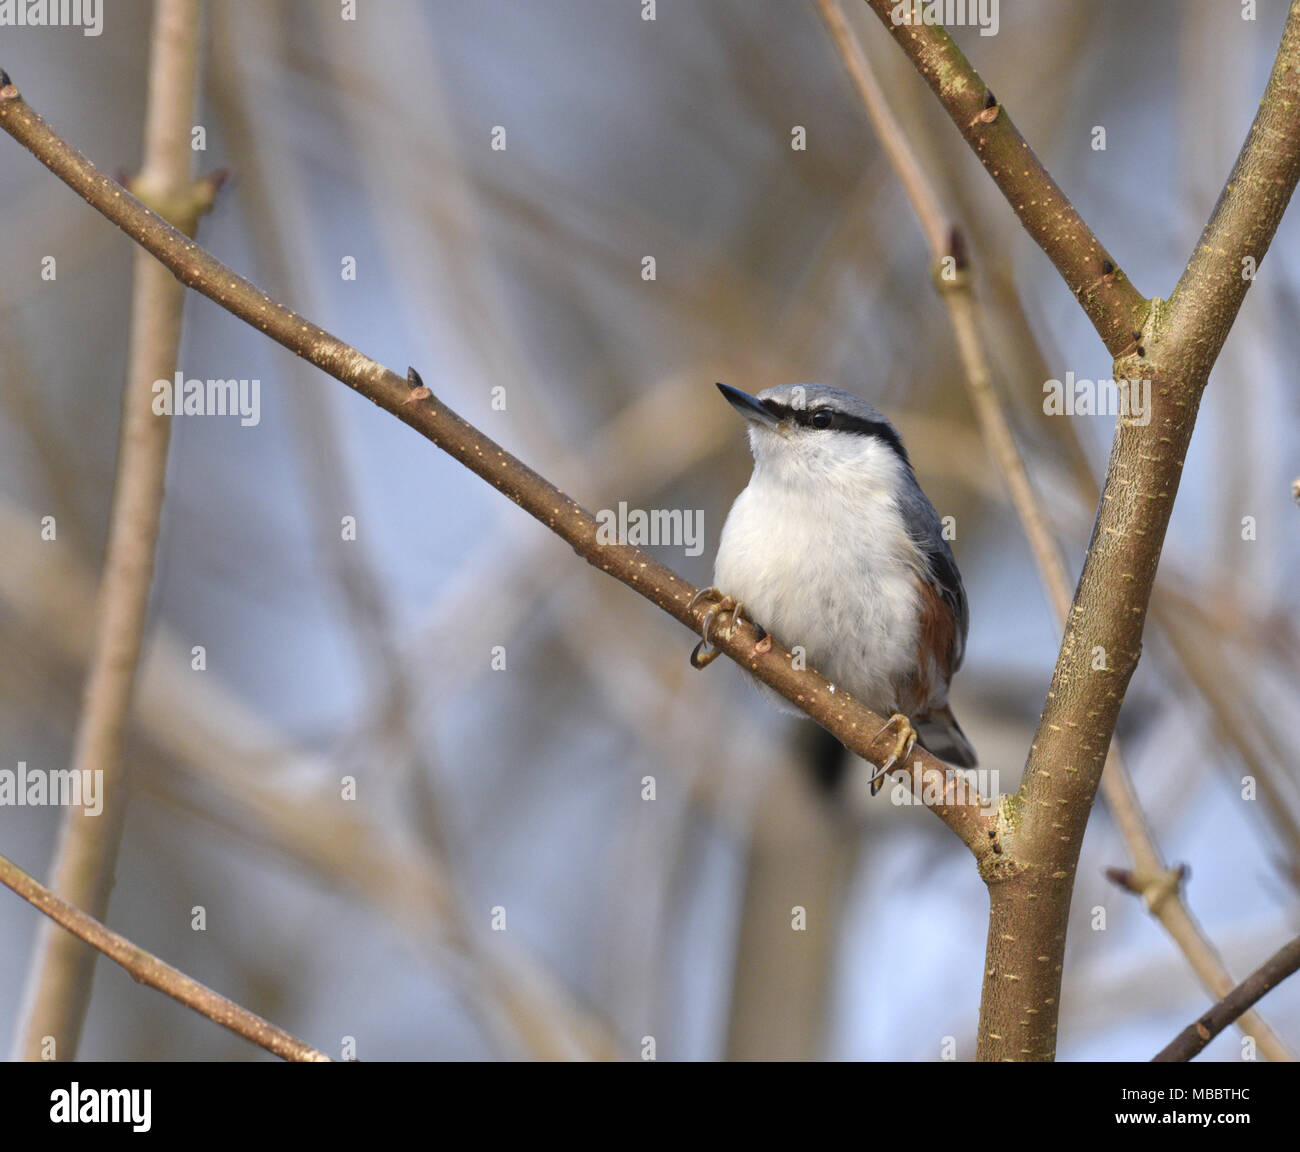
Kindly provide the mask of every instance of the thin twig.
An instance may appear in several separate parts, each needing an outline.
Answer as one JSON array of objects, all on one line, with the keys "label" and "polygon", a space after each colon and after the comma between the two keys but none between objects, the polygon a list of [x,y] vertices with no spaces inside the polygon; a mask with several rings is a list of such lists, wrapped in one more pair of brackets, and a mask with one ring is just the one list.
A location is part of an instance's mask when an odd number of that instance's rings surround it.
[{"label": "thin twig", "polygon": [[1193,1059],[1216,1036],[1273,988],[1300,968],[1300,936],[1279,950],[1206,1013],[1186,1028],[1153,1058],[1151,1062],[1178,1062]]},{"label": "thin twig", "polygon": [[162,992],[215,1022],[284,1059],[299,1061],[329,1061],[328,1056],[167,964],[62,899],[7,859],[0,855],[0,882],[23,898],[61,927],[126,970],[135,980]]},{"label": "thin twig", "polygon": [[[121,189],[67,143],[23,100],[7,75],[0,76],[0,125],[78,194],[166,265],[179,279],[402,420],[487,481],[571,545],[586,560],[633,589],[695,632],[702,627],[710,605],[691,603],[697,589],[648,554],[630,545],[602,542],[596,517],[441,403],[422,385],[402,378],[266,295]],[[792,654],[774,642],[760,650],[756,630],[748,623],[733,629],[714,628],[716,646],[837,736],[849,749],[878,766],[890,756],[893,744],[883,719],[812,670],[796,666]],[[1001,842],[1001,813],[930,753],[916,752],[898,772],[908,778],[915,794],[964,841],[986,874],[1006,871]]]}]

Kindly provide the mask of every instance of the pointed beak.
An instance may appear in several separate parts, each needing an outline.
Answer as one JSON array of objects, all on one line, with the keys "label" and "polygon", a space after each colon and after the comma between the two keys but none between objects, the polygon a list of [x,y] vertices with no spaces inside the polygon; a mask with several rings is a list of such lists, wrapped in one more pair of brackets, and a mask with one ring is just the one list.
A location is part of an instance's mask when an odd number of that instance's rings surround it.
[{"label": "pointed beak", "polygon": [[754,397],[740,389],[718,382],[717,386],[723,396],[739,414],[749,421],[769,425],[779,424],[778,418],[770,412]]}]

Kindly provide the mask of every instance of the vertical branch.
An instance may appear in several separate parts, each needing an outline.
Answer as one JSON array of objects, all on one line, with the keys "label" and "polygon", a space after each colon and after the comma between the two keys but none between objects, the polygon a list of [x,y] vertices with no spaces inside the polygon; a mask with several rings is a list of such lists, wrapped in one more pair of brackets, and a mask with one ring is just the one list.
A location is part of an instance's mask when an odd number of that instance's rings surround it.
[{"label": "vertical branch", "polygon": [[[727,1020],[726,1060],[818,1060],[823,1056],[846,877],[850,874],[854,846],[804,773],[791,771],[784,763],[764,779],[754,815],[744,870],[743,894],[732,968],[731,997]],[[797,907],[801,921],[796,931],[793,925]]]},{"label": "vertical branch", "polygon": [[1055,1050],[1055,1029],[1069,904],[1083,834],[1127,685],[1136,666],[1154,577],[1203,389],[1251,281],[1242,276],[1243,258],[1259,266],[1300,176],[1300,122],[1293,113],[1300,98],[1300,0],[1292,3],[1270,81],[1252,127],[1213,214],[1168,305],[1154,302],[1141,331],[1115,361],[1114,379],[1150,383],[1150,422],[1119,419],[1096,522],[1016,808],[1014,850],[1027,867],[993,889],[979,1047],[983,1059],[1051,1058]]},{"label": "vertical branch", "polygon": [[[54,888],[64,900],[101,920],[107,908],[129,790],[121,752],[147,614],[163,498],[170,420],[152,413],[152,381],[170,378],[175,372],[185,290],[172,274],[145,251],[134,254],[131,331],[112,513],[93,644],[72,766],[78,773],[102,771],[103,811],[95,815],[70,807],[65,814],[52,873]],[[200,7],[197,0],[158,0],[154,15],[143,165],[131,191],[192,236],[200,215],[210,206],[213,184],[192,182],[190,134],[193,121]],[[47,921],[38,936],[17,1052],[22,1058],[73,1058],[90,996],[96,952]]]},{"label": "vertical branch", "polygon": [[[1054,1054],[1065,931],[1079,847],[1127,684],[1137,663],[1146,608],[1200,394],[1246,290],[1238,261],[1247,254],[1258,265],[1296,183],[1300,136],[1285,120],[1297,94],[1297,7],[1293,5],[1261,112],[1168,312],[1156,305],[1147,311],[968,62],[941,28],[893,24],[890,4],[868,0],[921,72],[1033,236],[1053,260],[1114,354],[1116,380],[1150,380],[1156,396],[1150,428],[1121,418],[1093,537],[1022,788],[1010,808],[1018,869],[993,877],[988,952],[978,1055],[987,1059],[1049,1058]],[[949,283],[940,279],[985,435],[1002,467],[1056,608],[1063,613],[1068,600],[1063,569],[988,378],[970,293],[960,274]],[[1162,892],[1151,906],[1205,979],[1223,980],[1221,963],[1177,897],[1177,876],[1165,868],[1114,753],[1104,784],[1139,869]],[[883,115],[891,158],[903,143],[877,87],[860,79],[866,61],[847,44],[847,28],[827,0],[818,0],[874,119]],[[928,238],[940,235],[933,198],[912,196]],[[1122,332],[1123,317],[1143,318],[1143,331]],[[899,169],[910,195],[915,180]],[[1093,672],[1098,653],[1105,668]]]},{"label": "vertical branch", "polygon": [[[989,452],[997,464],[1032,551],[1058,622],[1064,625],[1070,606],[1070,586],[1057,542],[1034,489],[1010,423],[995,390],[960,232],[950,223],[905,134],[898,123],[860,45],[849,28],[838,0],[816,0],[877,134],[900,179],[927,238],[935,268],[935,282],[944,300],[960,357],[967,388]],[[1234,983],[1211,942],[1184,904],[1180,887],[1181,873],[1168,869],[1151,834],[1117,743],[1112,742],[1101,786],[1135,865],[1125,876],[1140,878],[1150,913],[1160,921],[1206,987],[1217,996],[1225,995]],[[1241,1026],[1258,1038],[1261,1051],[1271,1060],[1293,1058],[1284,1044],[1255,1012],[1240,1017]]]}]

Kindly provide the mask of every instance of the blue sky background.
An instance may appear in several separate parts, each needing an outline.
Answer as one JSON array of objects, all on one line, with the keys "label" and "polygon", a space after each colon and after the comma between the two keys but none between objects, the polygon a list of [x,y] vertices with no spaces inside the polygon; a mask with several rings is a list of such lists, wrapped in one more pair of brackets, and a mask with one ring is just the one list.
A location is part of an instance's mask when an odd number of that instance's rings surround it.
[{"label": "blue sky background", "polygon": [[[964,850],[924,811],[808,798],[797,786],[804,728],[768,710],[733,665],[690,671],[691,637],[405,427],[201,298],[189,297],[179,366],[187,376],[261,379],[261,423],[202,417],[175,423],[147,655],[132,731],[133,798],[108,922],[147,948],[329,1052],[354,1035],[362,1058],[488,1058],[518,1054],[518,1003],[567,1036],[588,1013],[611,1053],[635,1058],[650,1034],[662,1060],[723,1057],[743,966],[821,972],[824,1057],[933,1060],[952,1036],[959,1060],[973,1054],[988,900]],[[438,396],[587,506],[702,509],[706,552],[656,551],[688,579],[706,584],[726,509],[749,475],[742,427],[712,388],[817,380],[858,391],[897,418],[927,493],[959,526],[954,546],[971,597],[971,637],[952,700],[985,765],[1016,787],[1060,637],[969,407],[922,237],[812,4],[661,1],[650,23],[635,0],[362,0],[354,23],[332,1],[213,4],[205,30],[200,170],[232,173],[199,239],[288,305],[399,372],[412,363]],[[1216,621],[1201,646],[1225,686],[1268,718],[1282,821],[1239,797],[1243,765],[1153,628],[1119,730],[1146,812],[1165,857],[1190,864],[1189,903],[1238,977],[1297,933],[1297,823],[1295,573],[1300,259],[1295,209],[1284,221],[1207,390],[1160,572]],[[0,139],[0,323],[4,416],[0,421],[0,767],[68,765],[112,484],[130,305],[131,245],[11,141]],[[1285,5],[1261,0],[1253,23],[1233,4],[1003,1],[998,36],[955,35],[1056,178],[1143,293],[1168,297],[1248,129],[1277,46]],[[852,21],[945,205],[969,235],[997,377],[1075,578],[1092,519],[1041,404],[1044,378],[1110,376],[1107,354],[1066,289],[874,17],[850,3]],[[1060,1058],[1146,1060],[1208,1002],[1160,927],[1101,874],[1128,859],[1108,812],[1090,823],[1073,906]],[[0,29],[0,61],[40,113],[106,171],[139,164],[150,6],[121,0],[94,39],[71,29]],[[82,1053],[89,1058],[254,1059],[262,1054],[101,963]],[[740,948],[753,852],[807,887],[829,959]],[[15,1029],[37,916],[16,898],[0,900],[0,1032]],[[53,852],[58,812],[0,808],[0,852],[42,877]],[[1300,1046],[1300,987],[1291,982],[1261,1005],[1291,1047]],[[434,873],[452,885],[471,944],[447,937],[430,895]],[[1099,477],[1114,422],[1079,416],[1074,425]],[[1202,1058],[1240,1059],[1240,1033],[1227,1031]],[[1037,368],[1008,301],[1016,301],[1042,353]],[[58,545],[38,542],[44,514],[60,518]],[[337,800],[342,775],[358,778],[358,801]],[[357,543],[339,541],[341,517],[357,517]],[[189,672],[192,645],[207,648],[208,671]],[[190,930],[192,906],[208,908],[208,931]],[[792,1002],[771,1002],[772,1033]]]}]

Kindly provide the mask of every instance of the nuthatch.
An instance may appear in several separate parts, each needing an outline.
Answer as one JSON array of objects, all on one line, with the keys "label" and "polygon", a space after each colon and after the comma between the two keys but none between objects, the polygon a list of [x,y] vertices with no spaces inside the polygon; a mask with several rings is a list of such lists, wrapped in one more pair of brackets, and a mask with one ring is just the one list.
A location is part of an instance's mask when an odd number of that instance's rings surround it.
[{"label": "nuthatch", "polygon": [[[968,628],[968,606],[961,578],[935,509],[918,484],[898,432],[877,408],[856,396],[824,385],[800,384],[769,388],[756,397],[720,383],[723,396],[747,421],[754,468],[750,482],[735,500],[724,526],[715,563],[715,586],[698,594],[714,598],[691,663],[704,668],[718,653],[708,647],[715,617],[729,613],[726,636],[745,618],[789,648],[802,645],[807,663],[872,710],[890,717],[884,727],[899,729],[893,755],[871,777],[873,796],[892,767],[907,759],[916,743],[953,765],[974,768],[977,758],[948,705],[949,683],[962,661]],[[785,711],[795,711],[784,698],[760,684],[762,693]]]}]

